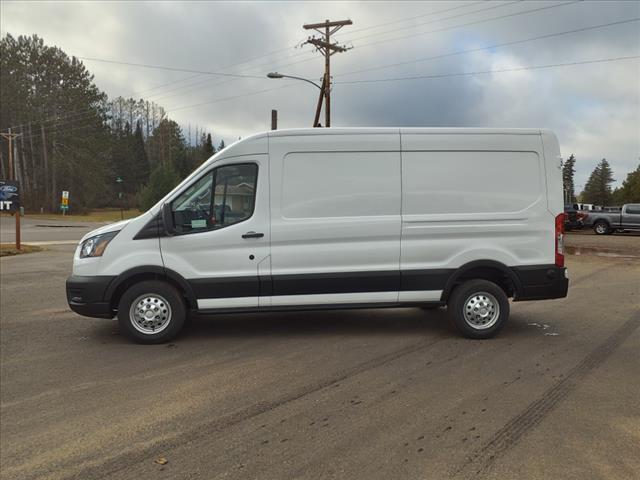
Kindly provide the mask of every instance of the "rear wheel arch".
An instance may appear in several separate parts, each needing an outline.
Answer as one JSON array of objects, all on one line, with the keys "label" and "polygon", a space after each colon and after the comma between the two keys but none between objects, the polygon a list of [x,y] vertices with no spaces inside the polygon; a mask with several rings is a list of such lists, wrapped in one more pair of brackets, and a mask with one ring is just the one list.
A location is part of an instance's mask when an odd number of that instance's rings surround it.
[{"label": "rear wheel arch", "polygon": [[522,286],[520,280],[514,272],[507,266],[503,263],[491,260],[480,260],[470,262],[458,268],[454,274],[448,280],[442,293],[441,301],[447,302],[455,287],[467,281],[476,279],[489,281],[499,286],[505,293],[509,297],[513,297],[522,293]]}]

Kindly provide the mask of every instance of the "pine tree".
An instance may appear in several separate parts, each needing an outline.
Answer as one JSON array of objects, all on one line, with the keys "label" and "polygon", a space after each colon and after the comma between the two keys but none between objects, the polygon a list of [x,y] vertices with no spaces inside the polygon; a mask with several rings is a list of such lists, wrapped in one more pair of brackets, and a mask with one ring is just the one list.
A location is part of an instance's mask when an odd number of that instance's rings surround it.
[{"label": "pine tree", "polygon": [[564,199],[565,203],[572,203],[576,202],[574,181],[575,167],[575,157],[572,153],[569,158],[564,162],[562,171],[564,191]]},{"label": "pine tree", "polygon": [[160,164],[151,174],[148,184],[140,191],[139,198],[139,205],[141,209],[146,210],[150,208],[174,188],[180,181],[180,177],[171,164]]},{"label": "pine tree", "polygon": [[225,148],[225,144],[224,140],[221,140],[218,147],[217,151],[221,151],[222,150]]},{"label": "pine tree", "polygon": [[640,163],[636,169],[628,174],[621,187],[617,188],[613,193],[614,200],[617,205],[622,205],[626,203],[640,203]]},{"label": "pine tree", "polygon": [[203,146],[203,151],[205,159],[207,159],[211,157],[215,152],[215,150],[213,146],[211,134],[209,132],[206,137],[206,140]]},{"label": "pine tree", "polygon": [[611,168],[607,160],[603,158],[594,169],[587,182],[582,196],[583,202],[603,206],[611,205],[613,198],[611,184],[614,180]]},{"label": "pine tree", "polygon": [[[16,143],[16,166],[23,181],[22,202],[29,209],[45,208],[58,210],[60,190],[71,190],[71,208],[78,211],[106,196],[106,179],[105,156],[109,150],[108,132],[104,124],[104,117],[107,97],[93,84],[93,77],[78,58],[69,56],[59,48],[47,46],[38,35],[14,37],[9,34],[0,39],[0,129],[4,131],[12,125],[21,125],[18,131],[23,134],[22,141]],[[82,115],[69,116],[68,112],[83,112]],[[7,159],[6,151],[1,155]],[[1,148],[6,149],[5,141]]]},{"label": "pine tree", "polygon": [[131,190],[135,192],[139,190],[139,185],[145,185],[148,181],[150,173],[150,167],[146,151],[142,126],[142,122],[138,121],[136,124],[136,129],[132,139],[132,144],[131,148],[132,154],[131,176],[135,185]]}]

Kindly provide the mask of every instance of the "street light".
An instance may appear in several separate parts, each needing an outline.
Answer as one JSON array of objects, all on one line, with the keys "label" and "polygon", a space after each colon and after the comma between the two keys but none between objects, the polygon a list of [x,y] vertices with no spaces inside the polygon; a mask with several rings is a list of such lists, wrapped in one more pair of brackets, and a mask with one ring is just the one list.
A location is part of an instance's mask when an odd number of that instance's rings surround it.
[{"label": "street light", "polygon": [[271,79],[276,79],[289,78],[304,81],[313,85],[322,91],[322,87],[316,83],[308,79],[300,77],[281,74],[277,72],[271,72],[267,74],[267,77]]},{"label": "street light", "polygon": [[278,79],[287,78],[299,80],[312,84],[320,90],[320,93],[317,105],[316,112],[314,120],[313,127],[319,127],[319,116],[323,98],[325,94],[325,82],[324,78],[322,86],[308,79],[300,77],[281,74],[277,72],[271,72],[267,74],[267,78],[274,79]]}]

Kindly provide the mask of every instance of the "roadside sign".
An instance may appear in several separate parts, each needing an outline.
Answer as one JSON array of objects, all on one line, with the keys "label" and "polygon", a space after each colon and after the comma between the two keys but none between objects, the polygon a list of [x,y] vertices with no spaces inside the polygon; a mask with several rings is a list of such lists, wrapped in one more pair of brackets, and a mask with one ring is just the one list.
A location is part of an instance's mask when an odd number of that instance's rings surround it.
[{"label": "roadside sign", "polygon": [[62,191],[61,201],[60,208],[64,215],[69,209],[69,191]]},{"label": "roadside sign", "polygon": [[20,193],[19,184],[17,181],[9,180],[0,180],[0,211],[14,212],[19,211],[20,203]]}]

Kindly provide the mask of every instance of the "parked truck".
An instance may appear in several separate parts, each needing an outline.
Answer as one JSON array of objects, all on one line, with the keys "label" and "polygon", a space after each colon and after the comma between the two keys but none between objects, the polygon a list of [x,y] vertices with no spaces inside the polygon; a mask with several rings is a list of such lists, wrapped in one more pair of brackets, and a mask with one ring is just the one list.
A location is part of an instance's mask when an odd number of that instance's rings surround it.
[{"label": "parked truck", "polygon": [[583,219],[585,227],[593,228],[595,233],[601,235],[610,234],[615,232],[628,231],[640,231],[640,204],[624,204],[620,211],[613,212],[601,211],[590,211]]}]

